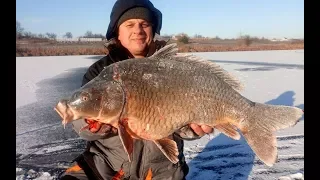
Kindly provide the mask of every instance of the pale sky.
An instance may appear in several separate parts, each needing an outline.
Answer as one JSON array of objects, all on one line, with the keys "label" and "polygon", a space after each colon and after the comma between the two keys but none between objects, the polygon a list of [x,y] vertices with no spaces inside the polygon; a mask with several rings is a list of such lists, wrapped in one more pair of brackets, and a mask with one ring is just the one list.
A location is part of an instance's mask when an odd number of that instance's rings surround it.
[{"label": "pale sky", "polygon": [[[304,0],[270,0],[266,1],[248,0],[196,0],[150,0],[163,14],[163,23],[161,35],[169,35],[181,33],[186,33],[190,36],[197,34],[212,37],[218,36],[221,38],[234,38],[240,35],[240,33],[254,36],[270,38],[280,38],[284,37],[291,38],[304,38]],[[71,32],[74,37],[82,36],[88,30],[95,34],[96,33],[105,35],[108,27],[110,13],[115,0],[96,0],[92,1],[84,0],[53,0],[49,1],[37,0],[16,0],[16,20],[20,22],[22,27],[27,31],[34,33],[54,33],[61,37],[67,32]]]}]

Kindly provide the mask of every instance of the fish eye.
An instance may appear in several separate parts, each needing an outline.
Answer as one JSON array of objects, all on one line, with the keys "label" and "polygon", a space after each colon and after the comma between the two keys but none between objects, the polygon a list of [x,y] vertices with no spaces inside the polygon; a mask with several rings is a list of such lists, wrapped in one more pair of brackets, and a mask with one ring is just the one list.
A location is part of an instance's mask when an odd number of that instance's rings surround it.
[{"label": "fish eye", "polygon": [[89,94],[85,92],[84,91],[81,95],[81,99],[82,101],[86,101],[89,100]]},{"label": "fish eye", "polygon": [[88,97],[84,96],[82,96],[82,101],[87,101],[88,99]]}]

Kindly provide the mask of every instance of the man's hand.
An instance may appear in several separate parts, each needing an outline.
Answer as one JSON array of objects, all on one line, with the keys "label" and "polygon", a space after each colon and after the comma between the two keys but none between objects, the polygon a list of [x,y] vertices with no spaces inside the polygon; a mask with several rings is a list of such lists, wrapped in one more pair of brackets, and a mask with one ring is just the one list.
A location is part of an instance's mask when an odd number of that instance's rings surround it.
[{"label": "man's hand", "polygon": [[190,126],[193,130],[198,136],[202,136],[206,134],[212,133],[213,132],[213,128],[209,126],[205,125],[202,125],[200,126],[196,124],[190,124]]},{"label": "man's hand", "polygon": [[113,127],[110,125],[96,121],[87,119],[85,119],[85,122],[89,125],[88,130],[93,133],[115,133],[113,134],[117,133],[117,129]]},{"label": "man's hand", "polygon": [[183,127],[176,131],[177,136],[184,140],[192,140],[199,139],[206,134],[209,134],[214,132],[214,129],[209,126],[204,125],[190,124]]}]

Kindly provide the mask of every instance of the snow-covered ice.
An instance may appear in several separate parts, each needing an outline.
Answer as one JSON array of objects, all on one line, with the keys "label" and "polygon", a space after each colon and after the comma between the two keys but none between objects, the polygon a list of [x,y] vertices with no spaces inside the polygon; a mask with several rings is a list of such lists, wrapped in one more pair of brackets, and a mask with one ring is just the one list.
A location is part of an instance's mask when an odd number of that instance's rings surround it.
[{"label": "snow-covered ice", "polygon": [[[71,160],[84,150],[85,142],[77,136],[69,124],[64,129],[59,116],[54,112],[53,108],[58,99],[69,94],[80,86],[83,74],[92,63],[98,60],[102,56],[52,56],[48,57],[16,57],[16,89],[16,179],[55,179],[60,172],[70,164]],[[304,173],[304,116],[295,127],[277,132],[279,155],[278,162],[272,167],[265,166],[254,154],[243,138],[238,141],[231,139],[216,131],[212,137],[205,136],[197,141],[185,141],[185,155],[190,168],[188,179],[270,179],[303,179]],[[272,104],[290,105],[304,108],[304,50],[287,50],[281,51],[216,52],[198,53],[192,53],[216,62],[239,78],[245,85],[245,90],[241,93],[246,97],[254,101]]]}]

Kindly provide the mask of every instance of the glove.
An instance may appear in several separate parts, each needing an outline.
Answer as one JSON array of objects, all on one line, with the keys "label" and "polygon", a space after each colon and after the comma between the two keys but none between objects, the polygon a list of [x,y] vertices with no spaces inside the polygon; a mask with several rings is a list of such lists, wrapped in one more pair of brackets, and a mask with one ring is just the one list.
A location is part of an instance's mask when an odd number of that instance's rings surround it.
[{"label": "glove", "polygon": [[87,119],[86,119],[85,118],[85,122],[89,125],[83,128],[85,129],[89,129],[88,130],[93,133],[106,134],[110,133],[115,134],[117,133],[117,128],[114,128],[113,126],[103,123],[93,120]]}]

